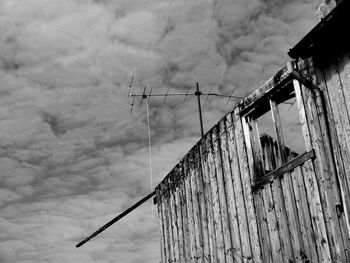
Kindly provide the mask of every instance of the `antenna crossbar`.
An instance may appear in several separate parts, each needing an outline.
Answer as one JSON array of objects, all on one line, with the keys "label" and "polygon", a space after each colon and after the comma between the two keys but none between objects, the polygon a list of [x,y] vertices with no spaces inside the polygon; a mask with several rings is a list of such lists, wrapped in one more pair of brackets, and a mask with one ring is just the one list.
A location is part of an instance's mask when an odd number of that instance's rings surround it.
[{"label": "antenna crossbar", "polygon": [[193,93],[171,93],[165,94],[167,93],[149,94],[131,94],[130,97],[143,97],[144,99],[150,97],[155,97],[174,96],[209,96],[215,96],[229,98],[234,98],[243,99],[244,97],[229,95],[220,94],[216,93],[204,93],[200,92],[200,94],[197,94],[197,92]]},{"label": "antenna crossbar", "polygon": [[179,97],[183,96],[184,98],[183,102],[184,104],[188,96],[196,96],[198,101],[199,118],[200,120],[201,133],[202,137],[204,136],[202,116],[201,102],[200,97],[202,96],[206,96],[205,103],[206,103],[209,97],[210,96],[214,96],[224,98],[228,98],[227,104],[231,98],[242,99],[244,99],[244,97],[236,96],[233,95],[234,90],[231,95],[228,95],[216,93],[212,92],[213,87],[211,87],[210,91],[206,93],[204,93],[200,91],[198,81],[196,84],[196,88],[195,92],[191,93],[190,92],[191,87],[188,89],[186,93],[179,92],[173,93],[169,93],[170,88],[169,86],[166,92],[167,93],[152,93],[152,86],[148,94],[146,93],[147,85],[145,85],[143,89],[142,94],[135,94],[131,92],[132,87],[132,83],[134,79],[132,76],[132,78],[129,87],[129,95],[128,95],[131,99],[131,107],[130,113],[131,115],[132,111],[134,105],[134,101],[135,97],[140,99],[140,104],[142,104],[143,100],[148,99],[148,104],[150,101],[151,97],[163,97],[164,99],[163,103],[165,103],[168,97]]}]

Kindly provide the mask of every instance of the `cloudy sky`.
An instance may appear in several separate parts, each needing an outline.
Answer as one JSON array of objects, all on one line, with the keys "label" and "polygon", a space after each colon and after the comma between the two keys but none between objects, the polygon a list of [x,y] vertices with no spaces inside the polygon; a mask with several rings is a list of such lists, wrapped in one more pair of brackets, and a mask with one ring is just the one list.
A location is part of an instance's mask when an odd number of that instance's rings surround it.
[{"label": "cloudy sky", "polygon": [[[314,10],[318,0],[152,0],[0,0],[0,259],[0,263],[29,262],[97,262],[154,263],[159,261],[158,217],[150,201],[108,230],[79,249],[75,249],[75,244],[143,196],[151,191],[148,163],[148,143],[146,109],[145,104],[134,107],[133,114],[129,115],[128,87],[131,77],[135,74],[134,91],[139,91],[144,85],[153,86],[153,92],[165,92],[169,87],[171,92],[185,92],[198,81],[204,92],[213,87],[216,92],[245,96],[270,77],[288,61],[287,51],[317,23]],[[150,108],[154,186],[162,179],[199,138],[199,131],[196,102],[193,98],[182,105],[182,99],[168,99],[166,104],[153,99]],[[206,131],[238,101],[232,100],[228,106],[221,99],[209,99],[203,110]]]}]

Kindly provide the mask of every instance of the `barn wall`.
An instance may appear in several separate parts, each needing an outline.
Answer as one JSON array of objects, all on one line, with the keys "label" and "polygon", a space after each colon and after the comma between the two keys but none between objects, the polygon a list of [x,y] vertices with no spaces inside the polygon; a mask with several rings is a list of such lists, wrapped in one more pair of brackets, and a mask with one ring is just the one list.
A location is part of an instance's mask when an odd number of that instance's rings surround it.
[{"label": "barn wall", "polygon": [[[345,201],[349,201],[348,188],[348,176],[345,157],[349,157],[349,145],[334,147],[335,139],[347,143],[348,138],[333,135],[349,128],[342,122],[337,122],[334,128],[329,127],[329,114],[323,110],[336,105],[330,99],[328,104],[320,100],[320,94],[294,80],[285,68],[236,107],[233,111],[222,118],[188,153],[183,159],[156,188],[156,196],[161,229],[161,250],[162,262],[349,262],[348,247],[349,235]],[[254,103],[267,99],[278,85],[281,90],[288,85],[293,85],[295,91],[306,150],[304,154],[297,156],[288,156],[286,164],[265,175],[266,166],[272,166],[271,159],[281,157],[277,153],[276,142],[253,137],[256,122],[250,113]],[[312,79],[310,67],[304,67],[302,75]],[[339,155],[333,159],[333,152]],[[340,185],[341,179],[346,185]],[[343,98],[344,104],[349,103]]]}]

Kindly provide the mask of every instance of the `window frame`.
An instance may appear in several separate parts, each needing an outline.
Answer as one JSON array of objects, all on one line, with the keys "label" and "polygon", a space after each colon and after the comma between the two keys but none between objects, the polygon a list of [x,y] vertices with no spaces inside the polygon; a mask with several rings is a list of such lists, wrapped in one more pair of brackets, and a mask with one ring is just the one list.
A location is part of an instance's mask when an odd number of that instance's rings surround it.
[{"label": "window frame", "polygon": [[[255,103],[257,109],[251,110],[242,116],[241,116],[244,129],[245,140],[247,144],[248,151],[250,151],[254,173],[253,184],[253,191],[259,190],[262,186],[271,181],[275,178],[281,176],[288,171],[295,168],[306,160],[315,157],[314,149],[302,153],[288,161],[286,151],[285,138],[283,134],[282,125],[278,105],[289,99],[295,97],[297,100],[297,94],[292,80],[278,90],[273,92],[267,97],[259,98]],[[258,118],[269,111],[271,112],[273,124],[277,139],[278,154],[280,155],[280,164],[276,164],[276,168],[271,171],[266,171],[264,167],[262,146],[261,145],[258,124]],[[302,131],[305,146],[306,146],[305,139],[305,135]],[[300,114],[298,117],[301,123]]]}]

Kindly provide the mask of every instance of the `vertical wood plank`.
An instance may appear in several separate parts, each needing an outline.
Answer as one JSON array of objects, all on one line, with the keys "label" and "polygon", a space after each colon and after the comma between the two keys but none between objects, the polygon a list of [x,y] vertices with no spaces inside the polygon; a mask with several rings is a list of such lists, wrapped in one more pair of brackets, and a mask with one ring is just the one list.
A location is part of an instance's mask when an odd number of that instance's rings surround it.
[{"label": "vertical wood plank", "polygon": [[170,178],[166,177],[164,187],[165,187],[164,192],[164,206],[166,218],[167,231],[168,239],[168,250],[169,252],[168,257],[169,255],[168,261],[172,263],[173,263],[175,259],[174,252],[173,242],[174,242],[173,236],[172,223],[171,216],[170,197],[169,179]]},{"label": "vertical wood plank", "polygon": [[[346,98],[344,97],[342,80],[340,79],[337,65],[335,63],[328,65],[330,66],[324,69],[324,78],[329,96],[335,119],[335,123],[338,131],[338,135],[340,140],[343,158],[350,161],[350,125],[349,114],[347,108]],[[346,79],[344,83],[347,83]]]},{"label": "vertical wood plank", "polygon": [[202,158],[201,159],[202,163],[201,163],[203,175],[203,181],[204,193],[205,201],[207,209],[208,227],[209,248],[210,254],[210,262],[218,262],[217,259],[218,258],[217,254],[217,250],[216,229],[215,231],[216,226],[214,222],[213,201],[211,189],[210,184],[210,179],[211,175],[209,171],[209,159],[207,143],[207,139],[204,139],[200,145],[200,149]]},{"label": "vertical wood plank", "polygon": [[214,158],[213,146],[211,134],[206,137],[208,153],[208,173],[210,176],[210,186],[212,195],[213,207],[213,212],[215,229],[216,239],[216,244],[217,256],[218,262],[225,262],[225,249],[223,231],[221,218],[220,203],[220,199],[218,186],[215,167]]},{"label": "vertical wood plank", "polygon": [[338,66],[339,77],[342,82],[343,90],[343,96],[345,99],[346,107],[349,114],[350,111],[350,100],[345,98],[350,98],[350,53],[345,53],[339,58],[337,62]]},{"label": "vertical wood plank", "polygon": [[182,212],[180,198],[180,192],[179,183],[177,182],[176,188],[174,192],[175,204],[176,217],[176,221],[178,229],[178,242],[179,258],[179,262],[185,262],[184,249],[185,251],[183,234],[183,230],[182,217],[183,219]]},{"label": "vertical wood plank", "polygon": [[194,220],[193,207],[192,197],[190,181],[191,174],[190,173],[189,157],[188,155],[185,157],[186,161],[186,169],[185,173],[186,173],[185,181],[186,201],[187,209],[187,213],[189,232],[189,245],[191,262],[194,262],[197,255],[196,245],[195,234]]},{"label": "vertical wood plank", "polygon": [[204,159],[203,153],[201,149],[201,143],[197,146],[198,156],[198,160],[196,163],[198,171],[199,172],[197,178],[196,176],[197,181],[198,197],[200,212],[201,223],[201,228],[203,243],[203,256],[204,262],[213,262],[211,259],[210,247],[209,243],[211,242],[209,239],[209,235],[210,231],[208,227],[209,224],[208,219],[208,213],[209,208],[207,207],[206,200],[206,196],[205,192],[203,175],[205,171],[204,172],[203,164],[205,157]]},{"label": "vertical wood plank", "polygon": [[167,218],[166,201],[166,199],[165,186],[163,182],[162,186],[163,190],[162,191],[162,211],[164,228],[164,232],[165,250],[165,260],[167,263],[171,262],[170,247],[170,242],[171,242],[169,234],[169,226]]},{"label": "vertical wood plank", "polygon": [[191,171],[190,184],[192,196],[193,211],[194,227],[195,240],[196,248],[196,259],[195,257],[196,262],[203,262],[203,245],[201,227],[201,222],[198,197],[198,191],[196,182],[196,178],[197,178],[199,173],[198,172],[196,163],[198,162],[198,154],[196,154],[193,149],[191,152],[191,160],[190,169]]},{"label": "vertical wood plank", "polygon": [[218,135],[218,125],[213,127],[212,131],[213,155],[213,159],[216,171],[217,182],[218,186],[219,199],[221,215],[221,219],[222,225],[223,235],[225,250],[225,254],[226,262],[232,261],[231,251],[232,247],[229,221],[225,187],[224,182],[223,167],[221,154],[220,143],[220,138]]},{"label": "vertical wood plank", "polygon": [[[348,202],[350,195],[350,172],[348,172],[346,178],[343,176],[340,177],[341,182],[342,198],[343,202],[344,216],[342,214],[341,224],[345,250],[346,248],[347,260],[350,261],[350,202]],[[350,58],[349,53],[346,54],[344,54],[338,62],[338,67],[339,77],[342,83],[343,91],[343,95],[346,103],[348,116],[349,120],[350,110]],[[348,144],[347,153],[347,159],[350,158],[350,148]],[[350,125],[347,123],[347,132],[350,128]],[[347,188],[344,179],[346,179],[348,188]],[[346,166],[349,167],[349,165]]]},{"label": "vertical wood plank", "polygon": [[176,252],[174,248],[175,244],[175,241],[173,233],[172,210],[171,212],[171,194],[170,181],[169,177],[167,177],[167,181],[166,188],[167,186],[166,193],[166,201],[165,205],[167,220],[168,229],[169,237],[169,244],[168,244],[170,247],[169,252],[169,256],[170,262],[175,262],[176,260],[175,252],[176,254]]},{"label": "vertical wood plank", "polygon": [[309,208],[311,216],[311,220],[316,241],[316,245],[317,251],[319,257],[319,261],[324,262],[331,262],[331,257],[326,230],[325,224],[323,216],[321,203],[320,196],[314,171],[312,161],[308,159],[301,168],[305,179],[305,186]]},{"label": "vertical wood plank", "polygon": [[[339,60],[338,62],[338,66],[339,78],[341,79],[343,88],[343,94],[346,104],[348,115],[348,120],[350,113],[350,81],[350,53],[344,54]],[[346,219],[346,223],[348,231],[348,238],[350,238],[350,202],[345,201],[347,200],[346,196],[350,196],[349,191],[350,193],[350,171],[347,172],[347,177],[342,176],[341,181],[341,185],[343,188],[343,203]],[[346,160],[350,159],[350,151],[349,140],[347,143],[347,155]],[[347,134],[349,134],[349,130],[350,128],[349,124],[347,124]],[[350,166],[346,164],[346,168],[350,170]],[[347,182],[347,188],[345,188],[345,178]]]},{"label": "vertical wood plank", "polygon": [[[233,142],[228,139],[228,130],[226,126],[227,120],[227,116],[231,116],[229,113],[220,123],[220,139],[221,144],[220,144],[223,166],[223,170],[225,189],[227,200],[229,221],[230,223],[230,230],[231,234],[232,246],[231,250],[229,254],[232,258],[233,262],[242,262],[242,257],[240,240],[240,236],[238,220],[237,212],[236,199],[233,184],[233,175],[230,164],[232,160],[230,159],[229,148],[228,144]],[[228,125],[231,125],[232,130],[232,121],[228,122]]]},{"label": "vertical wood plank", "polygon": [[284,200],[284,196],[282,188],[282,184],[280,179],[276,179],[271,185],[272,191],[275,208],[276,216],[276,220],[279,226],[279,232],[281,244],[281,251],[284,263],[293,260],[294,256],[291,238],[290,228],[289,230],[287,215]]},{"label": "vertical wood plank", "polygon": [[320,131],[317,135],[322,137],[323,142],[322,146],[321,158],[323,157],[328,164],[327,169],[328,173],[327,175],[329,179],[331,187],[333,191],[334,200],[332,201],[337,205],[341,205],[341,196],[339,187],[337,179],[337,171],[335,165],[335,159],[332,153],[331,145],[330,130],[328,126],[326,113],[325,110],[326,109],[324,99],[324,95],[319,88],[314,91],[315,97],[315,105],[316,109],[312,113],[319,117],[319,125],[318,127]]},{"label": "vertical wood plank", "polygon": [[183,220],[181,204],[181,199],[180,195],[181,189],[180,189],[182,174],[182,162],[179,162],[173,170],[174,176],[173,180],[174,188],[174,200],[176,216],[176,222],[178,233],[178,238],[179,262],[184,262],[185,258],[184,254],[185,252],[184,244],[183,225]]},{"label": "vertical wood plank", "polygon": [[271,248],[271,253],[273,261],[271,262],[283,262],[283,259],[281,251],[282,251],[279,233],[278,224],[276,219],[275,208],[275,204],[272,195],[271,187],[268,183],[261,191],[264,203],[267,222],[267,228],[268,226]]},{"label": "vertical wood plank", "polygon": [[174,257],[173,262],[179,262],[179,247],[178,230],[177,219],[177,215],[175,207],[175,199],[174,195],[175,191],[174,177],[174,173],[173,170],[170,174],[169,181],[169,190],[170,194],[169,199],[170,206],[171,222],[172,234],[173,240],[172,244],[174,253]]},{"label": "vertical wood plank", "polygon": [[235,136],[235,124],[232,120],[232,115],[228,115],[226,119],[227,121],[227,127],[228,131],[229,143],[228,143],[231,162],[231,166],[232,174],[233,175],[232,180],[237,207],[237,219],[239,227],[239,235],[241,243],[241,252],[243,263],[247,260],[252,258],[252,253],[251,249],[249,232],[248,221],[246,210],[246,206],[243,189],[241,177],[241,171],[239,159],[242,153],[243,149],[237,149],[237,144]]},{"label": "vertical wood plank", "polygon": [[159,220],[160,241],[160,249],[161,263],[166,263],[166,258],[165,254],[166,252],[166,248],[164,232],[164,222],[163,218],[164,218],[162,207],[163,201],[161,198],[160,187],[161,186],[156,187],[156,188],[157,208]]},{"label": "vertical wood plank", "polygon": [[291,239],[295,257],[298,262],[302,262],[301,257],[301,255],[305,254],[305,249],[303,245],[298,217],[296,210],[296,206],[294,198],[294,193],[292,188],[287,179],[291,177],[290,172],[287,172],[281,180],[284,196],[283,194],[285,204],[288,223],[291,235]]},{"label": "vertical wood plank", "polygon": [[[313,228],[316,241],[316,245],[319,258],[320,262],[330,262],[331,260],[330,252],[328,242],[321,204],[320,195],[311,160],[308,160],[302,167],[302,171],[304,176],[305,186],[306,189],[309,208],[312,220],[311,220]],[[305,146],[307,151],[311,150],[312,147],[309,129],[308,122],[307,123],[305,108],[300,85],[298,81],[293,80],[294,89],[295,91],[302,131],[303,131]]]},{"label": "vertical wood plank", "polygon": [[[263,201],[263,196],[260,190],[257,194],[256,192],[254,197],[255,201],[255,204],[256,208],[257,218],[259,230],[259,240],[262,251],[262,262],[272,262],[272,256],[270,240],[267,223],[267,218]],[[252,251],[254,251],[254,248],[252,248]]]},{"label": "vertical wood plank", "polygon": [[300,167],[298,167],[291,173],[291,177],[293,182],[294,191],[300,226],[302,237],[306,255],[307,255],[311,262],[318,262],[318,257],[315,244],[316,244],[316,240],[315,240],[311,222],[311,217],[308,204],[305,187],[303,178],[304,178]]},{"label": "vertical wood plank", "polygon": [[190,234],[188,219],[187,206],[187,201],[185,185],[186,171],[186,166],[184,161],[181,175],[181,181],[179,187],[179,193],[181,210],[182,220],[183,231],[184,249],[184,254],[185,262],[190,262],[191,260],[190,239],[189,240]]},{"label": "vertical wood plank", "polygon": [[[247,142],[245,139],[245,133],[243,132],[243,128],[242,121],[239,115],[240,108],[236,107],[234,111],[233,119],[235,120],[235,135],[237,146],[238,156],[240,156],[239,163],[241,173],[242,187],[245,201],[246,205],[246,210],[248,222],[247,223],[248,225],[250,242],[252,250],[252,258],[247,258],[247,260],[251,260],[255,262],[262,262],[262,253],[264,253],[263,249],[264,243],[260,244],[259,235],[262,231],[258,231],[258,225],[256,215],[256,211],[255,206],[258,210],[259,206],[259,200],[255,205],[252,193],[252,185],[254,178],[254,170],[249,170],[253,168],[248,160],[248,155],[250,151],[247,151],[246,147],[246,143],[249,143],[249,139]],[[261,219],[259,214],[258,214],[258,219],[261,224]],[[250,161],[252,156],[249,156]]]}]

